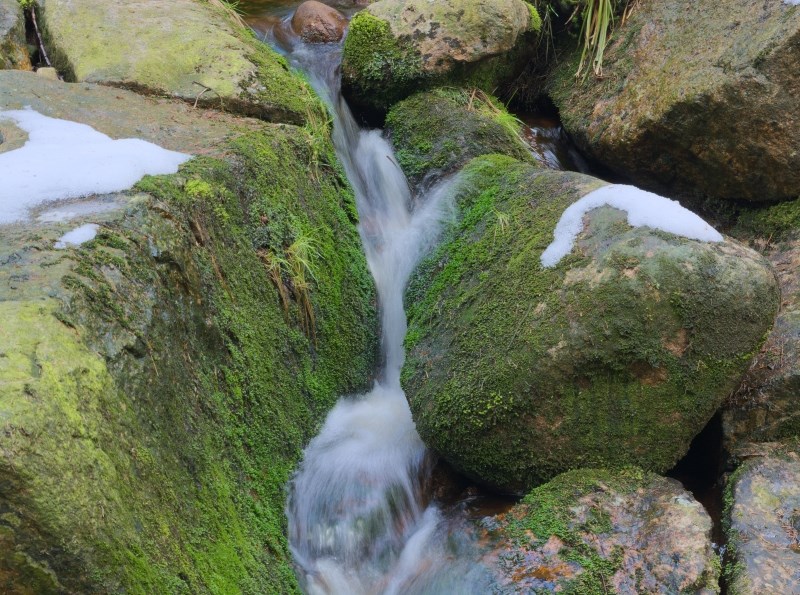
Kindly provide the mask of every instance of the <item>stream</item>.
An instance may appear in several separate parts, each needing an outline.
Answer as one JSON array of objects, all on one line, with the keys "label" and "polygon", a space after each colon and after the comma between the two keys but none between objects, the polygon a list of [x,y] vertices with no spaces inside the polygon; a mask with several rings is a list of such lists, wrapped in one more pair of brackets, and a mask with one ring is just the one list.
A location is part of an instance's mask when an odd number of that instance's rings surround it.
[{"label": "stream", "polygon": [[[474,520],[509,509],[514,501],[486,495],[436,461],[418,436],[400,381],[406,326],[403,297],[407,282],[419,260],[434,246],[442,224],[454,215],[450,191],[456,179],[447,178],[415,197],[381,130],[361,129],[340,92],[341,44],[305,44],[291,34],[289,20],[296,1],[248,2],[249,22],[260,37],[284,54],[292,66],[304,72],[333,115],[333,143],[355,193],[360,220],[359,228],[368,263],[376,284],[381,318],[381,366],[374,386],[367,394],[343,397],[329,414],[319,434],[308,445],[302,462],[289,488],[287,510],[290,544],[302,588],[309,594],[344,594],[486,593],[491,579],[481,564]],[[543,166],[560,169],[583,169],[579,156],[567,149],[557,120],[536,117],[526,123],[526,135],[532,153]]]}]

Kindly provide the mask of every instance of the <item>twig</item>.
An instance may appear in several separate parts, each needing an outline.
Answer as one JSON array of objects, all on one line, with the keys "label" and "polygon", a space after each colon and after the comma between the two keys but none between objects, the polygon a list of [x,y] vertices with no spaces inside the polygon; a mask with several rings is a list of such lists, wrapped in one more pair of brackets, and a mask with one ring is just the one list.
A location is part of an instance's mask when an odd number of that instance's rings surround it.
[{"label": "twig", "polygon": [[37,22],[35,8],[32,4],[30,7],[30,12],[38,44],[43,57],[48,67],[52,67],[52,63],[50,61],[44,46]]}]

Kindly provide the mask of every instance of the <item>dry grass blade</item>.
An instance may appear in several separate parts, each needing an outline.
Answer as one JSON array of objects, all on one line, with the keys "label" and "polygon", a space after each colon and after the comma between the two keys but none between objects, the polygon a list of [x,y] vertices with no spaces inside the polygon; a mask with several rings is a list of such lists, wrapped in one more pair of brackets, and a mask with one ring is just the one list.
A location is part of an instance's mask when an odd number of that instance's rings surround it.
[{"label": "dry grass blade", "polygon": [[235,23],[241,27],[245,28],[249,28],[242,16],[238,7],[238,1],[216,0],[206,0],[210,5],[215,7],[224,13]]}]

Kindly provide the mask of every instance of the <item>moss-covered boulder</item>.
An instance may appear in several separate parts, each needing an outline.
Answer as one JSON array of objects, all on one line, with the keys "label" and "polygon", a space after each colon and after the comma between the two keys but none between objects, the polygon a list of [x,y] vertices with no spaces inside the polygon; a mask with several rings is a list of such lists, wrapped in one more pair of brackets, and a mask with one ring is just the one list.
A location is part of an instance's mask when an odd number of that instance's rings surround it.
[{"label": "moss-covered boulder", "polygon": [[585,175],[539,169],[503,156],[485,156],[472,161],[462,172],[455,190],[459,216],[436,251],[419,266],[406,295],[409,326],[403,381],[419,433],[425,442],[463,473],[503,490],[519,492],[571,468],[631,464],[661,472],[673,466],[741,378],[773,322],[778,303],[778,288],[770,265],[755,252],[731,240],[710,244],[643,227],[629,227],[625,212],[603,206],[587,213],[573,250],[553,268],[543,268],[540,259],[565,208],[604,183]]},{"label": "moss-covered boulder", "polygon": [[498,86],[509,81],[521,68],[527,55],[528,43],[541,27],[541,20],[533,6],[521,0],[443,0],[431,3],[427,0],[378,0],[353,18],[345,41],[342,66],[344,90],[355,103],[383,110],[398,100],[423,87],[439,84],[455,84],[459,86],[475,86],[491,92]]},{"label": "moss-covered boulder", "polygon": [[800,583],[800,477],[800,443],[795,441],[785,444],[769,444],[755,445],[738,454],[748,457],[731,477],[726,489],[724,523],[728,544],[725,569],[728,591],[732,595],[757,595],[769,593],[796,593]]},{"label": "moss-covered boulder", "polygon": [[254,37],[247,29],[207,2],[196,0],[114,0],[99,2],[88,0],[41,0],[43,31],[53,64],[71,81],[92,82],[123,87],[147,93],[175,97],[201,105],[258,117],[272,121],[302,124],[316,101],[308,86],[298,77],[292,75],[285,60]]},{"label": "moss-covered boulder", "polygon": [[522,140],[522,124],[507,112],[504,106],[497,99],[479,92],[453,88],[440,88],[427,92],[421,92],[394,105],[386,116],[386,127],[394,147],[397,159],[405,174],[413,184],[448,174],[460,168],[474,157],[489,153],[504,154],[520,160],[532,160],[530,149]]},{"label": "moss-covered boulder", "polygon": [[25,22],[23,12],[19,0],[0,0],[0,69],[11,69],[32,70],[25,37]]},{"label": "moss-covered boulder", "polygon": [[566,40],[569,48],[550,77],[547,90],[559,108],[564,125],[578,145],[590,156],[639,185],[692,195],[771,202],[800,196],[800,153],[797,149],[800,122],[800,7],[784,1],[735,0],[681,0],[673,2],[642,0],[614,35],[604,55],[603,78],[574,79],[581,53],[573,40]]},{"label": "moss-covered boulder", "polygon": [[[204,154],[185,164],[177,175],[144,179],[134,191],[45,207],[28,222],[0,229],[0,591],[7,593],[285,593],[298,591],[285,534],[285,486],[307,443],[339,394],[365,387],[376,362],[377,332],[373,287],[359,241],[353,195],[334,158],[328,132],[216,114],[211,118],[185,104],[142,98],[123,90],[48,81],[29,73],[0,72],[0,109],[28,104],[45,114],[87,123],[114,137],[137,136],[172,149]],[[99,225],[98,237],[78,247],[55,251],[53,242],[63,233],[87,221]]]},{"label": "moss-covered boulder", "polygon": [[719,592],[720,563],[711,541],[712,521],[702,505],[676,481],[631,468],[616,472],[587,469],[567,472],[531,492],[508,513],[483,521],[486,533],[482,538],[488,549],[482,560],[496,578],[496,593],[571,593],[583,595],[609,593],[660,593],[711,594]]}]

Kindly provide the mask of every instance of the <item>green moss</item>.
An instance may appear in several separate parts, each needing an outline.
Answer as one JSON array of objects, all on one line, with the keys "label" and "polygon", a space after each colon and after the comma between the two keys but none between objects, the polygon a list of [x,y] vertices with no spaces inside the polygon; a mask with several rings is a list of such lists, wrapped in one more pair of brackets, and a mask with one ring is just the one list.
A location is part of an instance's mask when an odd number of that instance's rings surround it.
[{"label": "green moss", "polygon": [[761,208],[752,208],[744,209],[740,212],[738,220],[732,233],[738,237],[750,238],[757,236],[774,241],[782,241],[796,235],[800,229],[800,199]]},{"label": "green moss", "polygon": [[387,115],[386,126],[390,133],[399,163],[412,183],[419,183],[426,174],[433,173],[445,174],[460,167],[476,156],[492,153],[505,154],[521,160],[531,160],[530,152],[521,139],[521,123],[507,112],[504,106],[497,100],[477,90],[472,92],[454,88],[439,88],[432,91],[419,93],[394,105]]},{"label": "green moss", "polygon": [[362,100],[378,106],[386,107],[407,94],[426,77],[422,70],[422,58],[418,53],[394,37],[387,22],[363,11],[351,19],[347,37],[344,44],[342,68],[344,81],[354,87],[354,91]]},{"label": "green moss", "polygon": [[[53,584],[39,592],[208,593],[282,593],[298,591],[285,534],[285,487],[302,451],[338,395],[364,388],[376,362],[377,332],[374,291],[353,219],[353,195],[332,164],[322,159],[311,176],[313,150],[306,131],[290,126],[271,126],[232,140],[226,161],[200,157],[185,164],[177,175],[144,178],[138,189],[153,196],[104,226],[96,240],[68,253],[76,262],[51,300],[21,303],[0,301],[0,308],[13,324],[0,330],[11,357],[0,357],[0,416],[9,428],[0,465],[2,506],[23,520],[18,530],[10,520],[0,519],[0,537],[31,562],[14,562],[13,572],[38,573]],[[313,238],[317,253],[303,303],[291,289],[291,278],[270,276],[264,252],[286,254],[301,232]],[[6,577],[8,562],[0,556],[0,578]]]},{"label": "green moss", "polygon": [[594,211],[576,248],[553,269],[542,269],[538,258],[552,239],[552,230],[564,209],[601,182],[578,174],[540,170],[503,156],[485,156],[472,161],[463,171],[455,194],[461,217],[446,233],[441,246],[420,265],[410,284],[406,301],[409,320],[408,355],[402,378],[422,438],[464,473],[506,490],[526,489],[568,468],[632,464],[661,472],[673,466],[740,378],[772,322],[777,303],[777,288],[768,266],[741,251],[733,258],[716,246],[628,227],[621,212],[607,208]]}]

